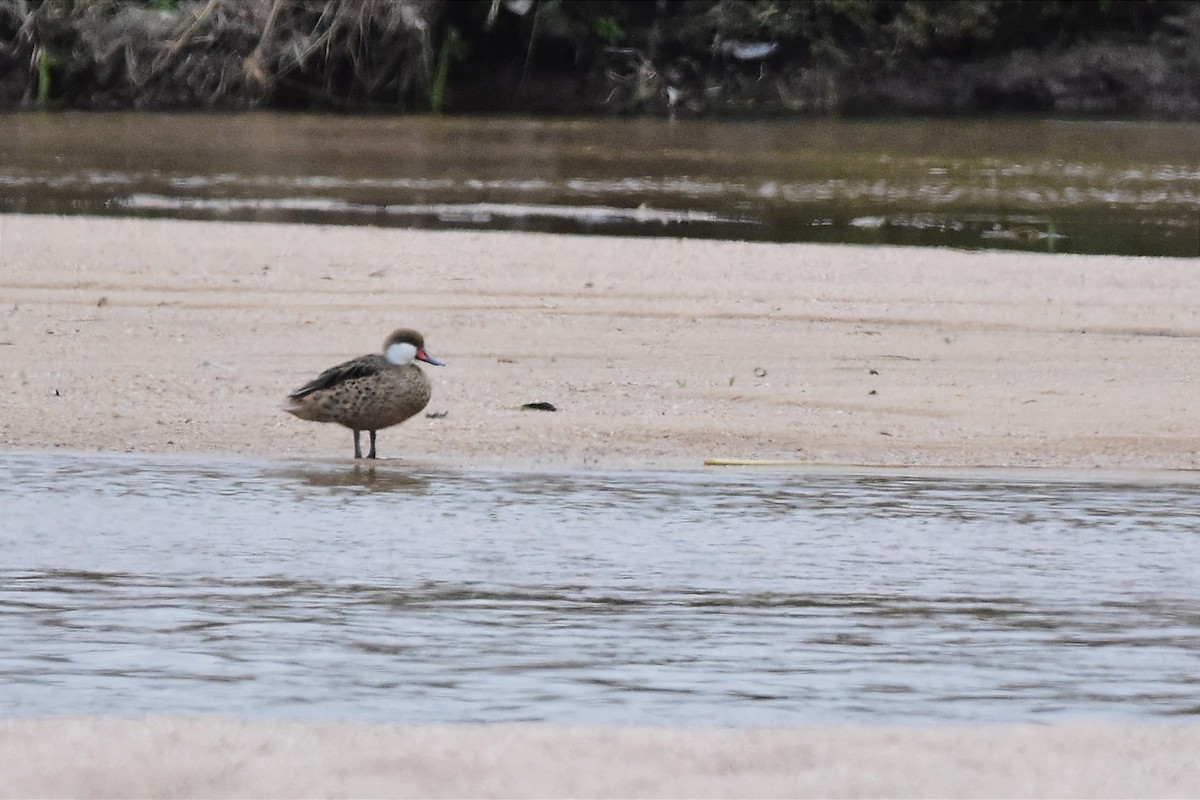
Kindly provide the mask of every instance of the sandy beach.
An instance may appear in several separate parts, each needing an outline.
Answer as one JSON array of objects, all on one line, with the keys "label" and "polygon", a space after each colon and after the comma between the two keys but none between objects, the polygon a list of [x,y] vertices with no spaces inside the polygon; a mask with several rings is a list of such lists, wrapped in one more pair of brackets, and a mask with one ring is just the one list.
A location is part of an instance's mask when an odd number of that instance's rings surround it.
[{"label": "sandy beach", "polygon": [[[327,457],[352,456],[350,432],[281,414],[282,398],[330,365],[380,348],[387,333],[400,325],[417,327],[446,367],[427,369],[435,386],[429,413],[380,435],[380,456],[461,465],[531,467],[699,467],[705,458],[781,459],[840,465],[1051,467],[1074,469],[1196,469],[1200,462],[1193,396],[1200,365],[1200,273],[1196,261],[886,248],[162,221],[0,216],[0,362],[8,385],[0,441],[5,448]],[[552,402],[558,412],[522,411],[527,402]]]},{"label": "sandy beach", "polygon": [[[527,469],[701,469],[712,458],[799,462],[825,468],[996,469],[1196,481],[1200,465],[1194,389],[1200,376],[1200,262],[1183,260],[905,249],[114,219],[0,216],[0,370],[6,385],[0,416],[0,447],[9,450],[227,454],[259,458],[349,459],[353,449],[348,430],[300,421],[281,411],[284,396],[339,360],[378,350],[393,327],[415,326],[446,366],[426,369],[435,387],[428,413],[379,434],[380,457],[440,466]],[[216,719],[82,719],[0,721],[0,796],[304,797],[308,796],[1200,796],[1200,726],[1078,722],[1049,726],[765,731],[559,728],[548,726],[393,728],[323,723],[285,725]],[[552,402],[555,412],[521,410],[529,402]]]},{"label": "sandy beach", "polygon": [[1108,724],[942,729],[852,728],[768,730],[594,729],[531,725],[403,728],[329,723],[268,724],[225,720],[155,719],[140,721],[92,719],[0,723],[0,796],[13,797],[971,797],[1194,797],[1200,794],[1200,726],[1119,726]]}]

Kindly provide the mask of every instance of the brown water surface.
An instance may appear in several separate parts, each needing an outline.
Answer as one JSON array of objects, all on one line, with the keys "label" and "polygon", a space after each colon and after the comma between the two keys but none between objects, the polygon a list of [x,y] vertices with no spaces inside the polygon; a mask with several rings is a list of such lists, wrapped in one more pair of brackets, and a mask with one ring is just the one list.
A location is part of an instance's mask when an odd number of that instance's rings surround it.
[{"label": "brown water surface", "polygon": [[1200,125],[1187,123],[1026,120],[774,121],[573,120],[312,115],[272,113],[161,115],[126,113],[16,113],[0,117],[0,212],[153,216],[441,228],[471,228],[764,240],[901,244],[1191,257],[1200,256]]}]

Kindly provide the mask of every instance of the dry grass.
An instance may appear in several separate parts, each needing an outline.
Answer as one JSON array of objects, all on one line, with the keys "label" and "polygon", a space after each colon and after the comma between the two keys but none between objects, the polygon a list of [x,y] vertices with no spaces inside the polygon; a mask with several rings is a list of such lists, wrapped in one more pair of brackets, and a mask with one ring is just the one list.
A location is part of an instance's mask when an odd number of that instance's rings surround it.
[{"label": "dry grass", "polygon": [[11,0],[0,11],[21,25],[10,47],[13,63],[34,62],[41,51],[51,54],[57,93],[79,98],[105,98],[102,103],[140,107],[247,107],[281,99],[295,104],[365,104],[383,102],[422,105],[431,85],[432,31],[440,6],[435,0],[362,0],[352,3],[323,0],[190,0],[169,9],[112,0],[73,3],[45,3],[33,9]]}]

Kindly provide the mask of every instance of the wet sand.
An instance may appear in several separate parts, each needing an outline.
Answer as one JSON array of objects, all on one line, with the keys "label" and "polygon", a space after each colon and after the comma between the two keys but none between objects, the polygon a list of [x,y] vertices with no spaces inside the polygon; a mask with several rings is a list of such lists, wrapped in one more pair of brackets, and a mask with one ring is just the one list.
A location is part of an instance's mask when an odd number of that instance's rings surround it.
[{"label": "wet sand", "polygon": [[[780,460],[846,467],[1059,469],[1109,475],[1200,468],[1194,389],[1200,370],[1200,265],[1195,261],[900,249],[291,226],[0,216],[0,364],[5,386],[0,445],[6,449],[238,454],[256,457],[345,458],[353,452],[348,431],[296,420],[279,410],[284,395],[339,360],[375,350],[394,326],[417,326],[446,367],[427,369],[435,385],[430,413],[379,435],[381,456],[446,465],[527,468],[701,468],[705,458]],[[76,720],[0,721],[0,796],[1200,796],[1200,727],[1100,724],[903,730],[850,728],[759,731],[561,729],[549,726],[416,728],[323,724],[271,725],[229,720]],[[521,403],[553,402],[557,412],[520,410]]]},{"label": "wet sand", "polygon": [[[1101,469],[1196,469],[1200,461],[1193,391],[1200,373],[1200,263],[1186,260],[881,248],[141,220],[0,216],[0,361],[7,389],[0,445],[7,448],[202,453],[342,458],[352,455],[351,435],[340,427],[300,421],[280,411],[283,396],[328,366],[378,348],[391,328],[416,326],[447,367],[426,369],[435,385],[429,413],[380,434],[380,457],[480,466],[700,468],[705,458],[764,459],[847,465]],[[552,402],[557,412],[520,410],[528,402]]]}]

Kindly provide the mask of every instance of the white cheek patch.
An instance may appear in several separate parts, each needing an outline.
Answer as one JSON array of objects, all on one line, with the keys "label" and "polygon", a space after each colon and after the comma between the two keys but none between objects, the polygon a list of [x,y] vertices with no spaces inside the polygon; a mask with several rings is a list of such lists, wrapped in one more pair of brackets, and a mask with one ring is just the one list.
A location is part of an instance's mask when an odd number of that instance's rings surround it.
[{"label": "white cheek patch", "polygon": [[409,343],[396,343],[387,347],[385,351],[385,358],[391,363],[397,365],[403,365],[409,363],[414,360],[417,353],[417,348],[413,345]]}]

